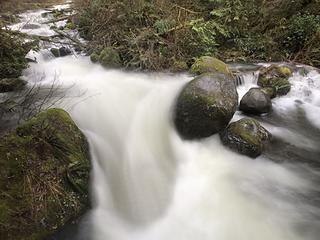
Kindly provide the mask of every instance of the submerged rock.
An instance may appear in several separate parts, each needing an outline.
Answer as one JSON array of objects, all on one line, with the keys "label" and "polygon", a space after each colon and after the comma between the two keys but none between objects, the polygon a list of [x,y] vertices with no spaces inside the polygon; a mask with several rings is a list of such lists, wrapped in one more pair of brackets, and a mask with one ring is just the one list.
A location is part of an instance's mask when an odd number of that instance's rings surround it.
[{"label": "submerged rock", "polygon": [[58,48],[60,49],[56,48],[51,48],[50,50],[52,54],[56,57],[63,57],[71,54],[71,50],[69,48],[63,47]]},{"label": "submerged rock", "polygon": [[174,123],[180,135],[186,139],[193,139],[207,137],[220,131],[227,126],[235,112],[238,104],[238,96],[235,84],[232,78],[227,75],[215,73],[207,73],[197,77],[186,85],[182,90],[177,100],[175,110]]},{"label": "submerged rock", "polygon": [[28,23],[26,24],[21,28],[27,30],[32,30],[41,28],[42,27],[38,24],[32,23]]},{"label": "submerged rock", "polygon": [[90,165],[89,160],[88,144],[84,136],[66,112],[60,109],[51,109],[39,114],[7,135],[0,138],[0,227],[1,239],[13,240],[34,240],[41,239],[55,231],[68,221],[79,216],[88,205],[88,186]]},{"label": "submerged rock", "polygon": [[246,113],[253,114],[261,114],[270,112],[272,107],[272,103],[269,96],[262,91],[261,89],[257,88],[251,88],[243,97],[240,102],[240,104],[239,109],[242,111]]},{"label": "submerged rock", "polygon": [[261,70],[258,81],[258,85],[264,88],[269,87],[273,87],[276,91],[276,95],[279,96],[285,95],[290,91],[291,87],[290,83],[288,79],[292,74],[291,70],[287,67],[274,65],[272,65],[269,67]]},{"label": "submerged rock", "polygon": [[194,64],[192,66],[190,70],[190,73],[195,74],[201,74],[210,72],[215,73],[220,73],[233,76],[232,75],[232,72],[231,72],[226,64],[222,61],[216,58],[208,56],[203,56],[196,60]]},{"label": "submerged rock", "polygon": [[3,79],[0,79],[0,93],[7,92],[22,90],[27,83],[27,82],[18,78],[7,78]]},{"label": "submerged rock", "polygon": [[270,141],[272,136],[265,128],[261,126],[259,122],[253,119],[248,118],[244,118],[236,122],[231,123],[225,130],[220,133],[220,137],[224,145],[228,146],[230,148],[250,157],[255,158],[259,156],[265,148],[266,144]]}]

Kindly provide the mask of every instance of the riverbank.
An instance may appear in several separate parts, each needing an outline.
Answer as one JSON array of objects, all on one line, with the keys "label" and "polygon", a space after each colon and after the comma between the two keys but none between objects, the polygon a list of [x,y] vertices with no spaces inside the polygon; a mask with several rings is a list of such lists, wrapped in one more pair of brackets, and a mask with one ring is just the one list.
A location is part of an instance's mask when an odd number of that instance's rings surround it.
[{"label": "riverbank", "polygon": [[101,1],[96,0],[90,1],[76,0],[75,3],[80,14],[75,21],[82,36],[89,40],[91,48],[94,53],[93,60],[105,49],[112,49],[112,56],[117,55],[122,66],[131,69],[182,71],[188,69],[196,58],[206,55],[213,55],[227,62],[293,61],[320,67],[320,49],[317,43],[320,37],[320,18],[318,14],[320,9],[320,4],[317,0],[307,1],[302,0],[290,2],[284,0],[262,1],[237,1],[233,0],[221,1],[173,1],[117,1],[113,0]]}]

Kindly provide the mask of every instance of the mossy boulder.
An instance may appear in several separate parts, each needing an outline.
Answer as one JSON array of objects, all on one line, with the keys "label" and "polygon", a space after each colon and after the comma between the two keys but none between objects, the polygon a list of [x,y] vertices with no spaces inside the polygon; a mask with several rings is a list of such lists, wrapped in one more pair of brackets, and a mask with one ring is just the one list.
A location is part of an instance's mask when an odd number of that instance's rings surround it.
[{"label": "mossy boulder", "polygon": [[0,93],[7,92],[22,90],[27,83],[27,82],[18,78],[7,78],[3,79],[0,79]]},{"label": "mossy boulder", "polygon": [[121,67],[121,61],[119,53],[114,49],[110,47],[107,47],[102,50],[99,55],[99,61],[103,66],[108,67],[114,67],[116,68]]},{"label": "mossy boulder", "polygon": [[257,120],[249,118],[244,118],[232,123],[225,129],[219,134],[223,144],[236,151],[240,153],[248,156],[254,158],[258,157],[263,151],[268,142],[271,140],[272,135],[262,126],[260,124]]},{"label": "mossy boulder", "polygon": [[251,88],[243,97],[240,102],[240,104],[239,109],[244,112],[246,113],[253,114],[261,114],[270,112],[272,107],[272,103],[270,97],[261,90],[262,89],[256,88]]},{"label": "mossy boulder", "polygon": [[205,56],[198,58],[192,66],[191,65],[190,73],[198,75],[201,74],[210,72],[215,73],[220,73],[233,76],[232,75],[232,72],[230,71],[228,66],[222,61],[216,58],[208,56]]},{"label": "mossy boulder", "polygon": [[182,90],[178,97],[175,109],[174,123],[179,134],[186,139],[194,139],[207,137],[220,131],[227,126],[235,112],[238,104],[238,96],[235,84],[233,80],[230,76],[219,73],[207,73],[199,76],[187,84]]},{"label": "mossy boulder", "polygon": [[90,166],[88,144],[85,137],[66,112],[60,109],[50,109],[39,114],[12,132],[0,138],[0,238],[10,240],[35,240],[42,239],[58,229],[68,221],[78,217],[88,205],[88,186]]},{"label": "mossy boulder", "polygon": [[90,60],[94,63],[98,62],[99,60],[99,54],[98,54],[95,52],[93,52],[90,56]]},{"label": "mossy boulder", "polygon": [[288,79],[292,74],[291,70],[287,67],[283,66],[271,65],[270,67],[262,69],[260,72],[258,81],[258,85],[263,88],[270,87],[274,88],[276,91],[276,95],[279,96],[285,95],[290,91],[291,87],[290,83]]}]

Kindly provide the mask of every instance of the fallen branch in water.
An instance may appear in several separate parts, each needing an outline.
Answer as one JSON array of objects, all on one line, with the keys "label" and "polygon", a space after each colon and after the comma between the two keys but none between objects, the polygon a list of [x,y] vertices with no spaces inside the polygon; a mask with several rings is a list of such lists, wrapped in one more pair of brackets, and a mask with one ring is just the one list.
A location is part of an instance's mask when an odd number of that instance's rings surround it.
[{"label": "fallen branch in water", "polygon": [[70,40],[76,44],[82,49],[80,50],[83,50],[87,47],[77,39],[72,37],[66,33],[62,31],[55,29],[52,30],[54,31],[58,34]]},{"label": "fallen branch in water", "polygon": [[59,18],[54,19],[43,22],[41,23],[44,24],[48,24],[58,22],[69,19],[74,16],[76,16],[74,14],[72,15],[70,15]]}]

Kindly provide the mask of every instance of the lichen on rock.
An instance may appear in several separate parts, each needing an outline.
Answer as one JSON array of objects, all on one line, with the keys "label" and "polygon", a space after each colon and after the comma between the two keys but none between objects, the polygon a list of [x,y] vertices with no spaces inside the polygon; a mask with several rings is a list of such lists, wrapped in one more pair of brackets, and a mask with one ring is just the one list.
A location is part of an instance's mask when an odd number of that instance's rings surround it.
[{"label": "lichen on rock", "polygon": [[88,205],[88,186],[90,166],[88,144],[85,137],[66,112],[60,109],[50,109],[39,114],[10,133],[0,138],[0,238],[10,240],[34,240],[41,239],[61,227],[68,221],[79,216]]},{"label": "lichen on rock", "polygon": [[232,75],[232,72],[230,71],[228,66],[222,61],[216,58],[208,56],[205,56],[198,58],[192,66],[191,65],[190,73],[199,75],[200,74],[211,72],[212,73],[220,73],[233,76]]},{"label": "lichen on rock", "polygon": [[257,120],[249,118],[244,118],[236,122],[231,123],[227,128],[220,132],[220,137],[223,144],[236,151],[240,153],[248,156],[254,158],[258,157],[262,152],[267,144],[271,139],[272,135],[262,126],[260,124]]}]

